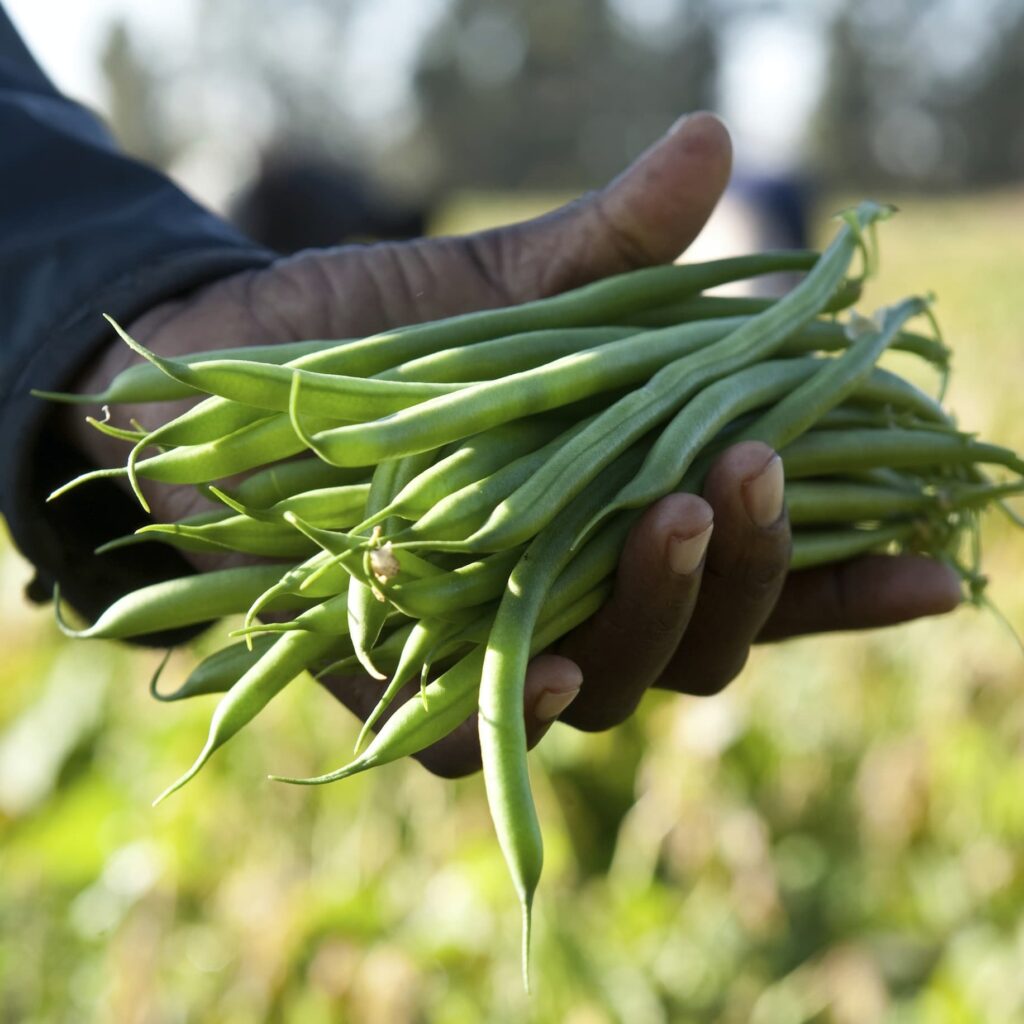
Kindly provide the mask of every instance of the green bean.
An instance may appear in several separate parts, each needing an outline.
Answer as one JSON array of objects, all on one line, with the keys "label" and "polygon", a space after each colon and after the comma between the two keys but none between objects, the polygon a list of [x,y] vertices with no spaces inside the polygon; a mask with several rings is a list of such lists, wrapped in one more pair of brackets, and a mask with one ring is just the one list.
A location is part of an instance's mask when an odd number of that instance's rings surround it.
[{"label": "green bean", "polygon": [[975,441],[960,435],[928,431],[889,429],[885,430],[866,430],[809,432],[785,447],[781,452],[789,479],[827,474],[845,473],[879,467],[899,469],[938,466],[964,466],[976,463],[1002,465],[1019,474],[1024,474],[1024,462],[1008,449]]},{"label": "green bean", "polygon": [[315,458],[302,458],[287,462],[271,465],[247,478],[228,492],[235,500],[252,508],[266,508],[286,498],[302,492],[330,487],[368,483],[371,473],[364,468],[344,469],[331,466]]},{"label": "green bean", "polygon": [[377,375],[379,380],[451,383],[491,379],[532,368],[566,355],[634,335],[638,330],[628,327],[589,327],[534,331],[482,341],[466,347],[446,348],[398,365]]},{"label": "green bean", "polygon": [[[130,429],[117,427],[105,420],[98,420],[90,416],[85,416],[85,422],[104,435],[135,444],[147,435],[148,431],[141,427]],[[104,407],[105,412],[109,412],[108,408]]]},{"label": "green bean", "polygon": [[[187,399],[199,393],[196,388],[170,378],[157,366],[144,362],[130,367],[120,372],[103,392],[88,394],[77,394],[32,390],[34,396],[64,403],[81,404],[141,404]],[[328,347],[336,347],[343,342],[314,340],[208,350],[188,355],[177,357],[177,361],[188,364],[215,359],[241,359],[269,363],[281,364]]]},{"label": "green bean", "polygon": [[678,413],[649,451],[639,474],[587,525],[587,531],[617,509],[643,507],[676,487],[700,451],[735,415],[768,403],[775,402],[752,426],[742,432],[738,440],[757,439],[779,449],[808,430],[818,418],[842,402],[870,375],[874,365],[906,320],[924,311],[924,301],[911,299],[883,312],[880,327],[868,329],[842,356],[815,364],[816,371],[796,378],[784,376],[795,361],[765,362],[723,379],[705,389]]},{"label": "green bean", "polygon": [[467,484],[438,501],[416,521],[391,537],[397,547],[410,547],[422,542],[444,549],[437,541],[458,540],[480,525],[494,506],[528,480],[560,448],[584,429],[594,418],[589,417],[568,427],[563,433],[535,451],[514,459],[505,466],[481,480]]},{"label": "green bean", "polygon": [[814,524],[902,518],[924,511],[936,503],[935,498],[921,491],[906,491],[838,480],[840,481],[799,481],[787,483],[785,494],[787,514],[792,527]]},{"label": "green bean", "polygon": [[[484,381],[452,394],[434,398],[370,423],[339,427],[313,433],[293,416],[293,427],[321,459],[340,466],[370,463],[432,449],[527,415],[548,411],[592,395],[639,381],[658,368],[672,351],[692,351],[723,337],[743,320],[696,322],[634,336],[578,352],[538,367],[491,381]],[[296,387],[303,387],[298,377]]]},{"label": "green bean", "polygon": [[[370,651],[380,634],[388,614],[388,607],[377,588],[369,585],[354,574],[349,581],[348,606],[349,632],[352,638],[355,652],[363,666],[370,675],[382,679],[387,678],[373,663]],[[429,451],[415,456],[390,460],[380,463],[374,473],[369,493],[365,503],[364,515],[371,517],[388,505],[407,483],[429,468],[436,456],[436,452]],[[368,552],[365,559],[369,559],[373,556]]]},{"label": "green bean", "polygon": [[912,537],[917,527],[914,523],[898,523],[890,526],[870,529],[853,529],[830,531],[799,531],[794,533],[790,565],[790,570],[799,570],[846,560],[877,550],[881,550],[894,543],[904,543]]},{"label": "green bean", "polygon": [[840,479],[877,486],[884,487],[903,492],[918,492],[924,483],[923,479],[897,470],[878,467],[868,469],[843,472]]},{"label": "green bean", "polygon": [[315,546],[285,524],[266,523],[243,516],[233,516],[223,521],[199,526],[177,523],[149,523],[136,531],[136,538],[155,540],[190,551],[230,551],[270,558],[304,558],[315,552]]},{"label": "green bean", "polygon": [[[441,346],[454,352],[460,346],[539,330],[605,324],[619,316],[744,277],[784,270],[807,270],[816,260],[815,253],[788,251],[681,266],[651,267],[595,282],[572,291],[507,308],[469,313],[425,324],[419,324],[315,350],[288,362],[292,367],[325,373],[369,377],[399,364],[434,352]],[[240,407],[234,406],[229,413],[222,403],[189,418],[192,426],[209,416],[211,421],[232,422],[235,430],[246,424],[238,419]],[[207,438],[228,431],[220,428],[211,436],[206,422]],[[174,434],[166,429],[164,439]],[[459,362],[466,358],[456,353]]]},{"label": "green bean", "polygon": [[858,339],[843,355],[832,361],[811,379],[803,383],[760,417],[755,425],[744,434],[746,438],[762,440],[780,449],[810,429],[818,419],[856,392],[861,383],[870,379],[876,363],[905,322],[927,310],[927,301],[911,298],[880,312],[877,326],[870,322]]},{"label": "green bean", "polygon": [[941,404],[911,384],[884,368],[876,367],[870,376],[859,385],[855,396],[857,401],[882,406],[890,406],[903,412],[912,414],[928,422],[945,425],[952,425],[952,421],[942,408]]},{"label": "green bean", "polygon": [[[954,428],[944,424],[921,420],[911,413],[897,411],[887,406],[879,408],[866,404],[851,402],[829,411],[816,420],[814,430],[877,429],[886,429],[892,427],[917,430],[933,430],[943,432],[955,432]],[[752,418],[742,426],[747,427],[753,422]]]},{"label": "green bean", "polygon": [[160,676],[166,664],[166,657],[151,680],[150,695],[159,701],[171,702],[196,696],[225,692],[266,652],[274,641],[268,637],[260,637],[255,641],[252,649],[248,649],[244,643],[235,643],[212,653],[196,666],[182,685],[169,694],[161,693],[158,688]]},{"label": "green bean", "polygon": [[902,518],[921,513],[942,516],[968,509],[983,507],[999,499],[1024,493],[1024,483],[997,485],[975,485],[966,483],[928,484],[915,489],[908,489],[836,480],[791,481],[786,488],[786,505],[791,524],[796,525]]},{"label": "green bean", "polygon": [[[271,780],[300,785],[320,785],[339,780],[419,752],[446,736],[476,710],[478,688],[484,653],[484,648],[478,646],[426,687],[427,705],[417,700],[405,701],[383,725],[369,745],[353,761],[330,774],[310,779],[270,776]],[[534,638],[532,649],[535,654],[550,645],[593,614],[606,598],[609,588],[599,587],[567,606],[553,606]]]},{"label": "green bean", "polygon": [[440,575],[403,582],[399,576],[395,582],[381,585],[381,592],[389,602],[405,614],[418,618],[437,618],[446,619],[453,614],[458,618],[463,609],[483,603],[499,596],[521,552],[519,548],[497,553],[481,560],[477,560]]},{"label": "green bean", "polygon": [[275,621],[243,626],[230,632],[229,636],[246,638],[268,633],[313,632],[338,636],[348,636],[347,619],[347,593],[342,593],[314,604],[296,617],[283,621]]},{"label": "green bean", "polygon": [[[389,630],[385,638],[378,641],[373,650],[375,664],[387,669],[391,674],[398,665],[406,640],[415,626],[415,621],[406,621]],[[354,651],[320,669],[316,674],[316,679],[321,680],[329,675],[346,674],[353,671],[361,671],[362,667]]]},{"label": "green bean", "polygon": [[[530,480],[497,506],[485,525],[467,541],[470,550],[493,550],[513,546],[540,532],[545,523],[612,460],[706,385],[772,355],[788,335],[810,321],[839,285],[857,249],[864,246],[862,232],[888,211],[873,204],[861,204],[849,217],[832,244],[801,283],[766,312],[748,320],[722,340],[665,365],[646,384],[612,406],[558,452]],[[349,428],[327,432],[333,436]]]},{"label": "green bean", "polygon": [[[408,636],[391,679],[377,704],[366,719],[357,738],[354,751],[357,755],[364,744],[368,735],[405,684],[420,670],[425,661],[436,648],[472,620],[473,615],[464,613],[462,622],[454,622],[437,619],[424,619],[417,621]],[[425,692],[425,683],[420,693]],[[427,703],[424,696],[422,702]]]},{"label": "green bean", "polygon": [[377,418],[381,413],[394,412],[429,398],[465,390],[466,384],[383,380],[322,372],[238,359],[205,360],[191,364],[161,357],[147,349],[118,328],[122,337],[131,348],[169,376],[200,391],[253,408],[287,412],[292,377],[297,374],[302,378],[304,398],[311,413],[329,418],[357,421]]},{"label": "green bean", "polygon": [[[52,492],[46,500],[51,501],[81,484],[99,479],[118,478],[132,479],[133,474],[162,483],[181,484],[206,483],[297,454],[307,446],[295,435],[288,417],[278,414],[263,418],[215,441],[171,449],[127,467],[94,470],[80,475]],[[148,511],[148,503],[142,506]]]},{"label": "green bean", "polygon": [[79,631],[71,630],[62,619],[59,588],[55,588],[55,604],[58,624],[65,635],[80,638],[124,639],[209,622],[225,616],[244,612],[254,598],[277,578],[281,569],[273,566],[246,566],[181,577],[146,586],[121,597],[108,607],[90,627]]},{"label": "green bean", "polygon": [[178,484],[206,483],[298,454],[306,447],[295,434],[287,415],[276,414],[251,423],[228,435],[207,443],[177,447],[137,463],[134,468],[139,476],[159,482]]},{"label": "green bean", "polygon": [[[315,573],[330,560],[331,556],[319,548],[317,553],[298,565],[286,571],[269,587],[256,597],[246,612],[243,624],[244,629],[250,627],[259,613],[273,601],[285,595],[300,593],[300,588]],[[246,646],[250,651],[253,647],[251,638],[246,636]],[[334,596],[340,591],[334,591],[328,596]]]},{"label": "green bean", "polygon": [[[633,314],[625,322],[632,327],[656,328],[698,319],[739,316],[750,316],[765,311],[776,301],[778,297],[764,297],[709,295],[697,295],[674,303]],[[847,280],[835,293],[822,309],[822,313],[837,313],[853,305],[861,297],[862,289],[860,280]]]},{"label": "green bean", "polygon": [[518,459],[531,454],[565,432],[567,425],[564,421],[546,417],[531,417],[504,424],[469,438],[407,483],[390,502],[354,530],[360,532],[392,516],[414,520],[427,514],[452,494],[464,488],[469,488]]},{"label": "green bean", "polygon": [[[265,654],[227,691],[214,710],[206,743],[190,769],[155,799],[154,806],[179,789],[199,772],[215,751],[247,724],[291,681],[319,659],[327,656],[338,644],[339,633],[337,629],[327,633],[305,630],[289,632],[278,638]],[[344,595],[327,601],[304,614],[309,622],[318,618],[327,619],[333,627],[344,619],[345,599]]]},{"label": "green bean", "polygon": [[528,980],[528,959],[533,895],[540,876],[543,857],[541,835],[529,783],[526,736],[523,709],[524,684],[534,631],[550,588],[572,556],[571,543],[578,532],[633,473],[643,456],[634,448],[618,458],[606,471],[576,497],[531,543],[510,574],[487,644],[480,684],[478,721],[484,781],[491,817],[523,911],[523,977]]},{"label": "green bean", "polygon": [[360,483],[306,490],[283,498],[266,509],[251,508],[215,487],[210,488],[211,493],[241,515],[263,523],[283,523],[285,512],[293,512],[319,528],[338,529],[355,525],[364,514],[371,483]]}]

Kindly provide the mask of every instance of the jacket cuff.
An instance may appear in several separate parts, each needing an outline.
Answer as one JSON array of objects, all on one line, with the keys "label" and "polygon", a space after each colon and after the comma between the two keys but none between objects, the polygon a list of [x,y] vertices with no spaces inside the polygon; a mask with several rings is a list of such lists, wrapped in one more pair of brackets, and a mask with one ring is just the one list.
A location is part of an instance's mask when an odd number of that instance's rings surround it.
[{"label": "jacket cuff", "polygon": [[[94,548],[112,538],[132,532],[148,520],[136,501],[111,480],[98,480],[72,490],[53,503],[46,503],[47,494],[73,477],[96,467],[55,428],[55,405],[32,396],[29,389],[57,391],[65,389],[111,337],[100,313],[106,312],[126,324],[157,305],[231,274],[267,265],[275,256],[259,248],[221,247],[180,250],[120,277],[94,296],[69,319],[55,327],[9,385],[9,398],[0,409],[0,434],[5,442],[0,452],[0,480],[8,492],[0,497],[14,543],[36,567],[36,574],[25,593],[35,602],[48,600],[59,582],[62,597],[91,622],[116,599],[141,586],[184,575],[194,570],[176,550],[160,544],[139,545],[96,556]],[[197,632],[182,630],[140,638],[140,642],[165,646]]]}]

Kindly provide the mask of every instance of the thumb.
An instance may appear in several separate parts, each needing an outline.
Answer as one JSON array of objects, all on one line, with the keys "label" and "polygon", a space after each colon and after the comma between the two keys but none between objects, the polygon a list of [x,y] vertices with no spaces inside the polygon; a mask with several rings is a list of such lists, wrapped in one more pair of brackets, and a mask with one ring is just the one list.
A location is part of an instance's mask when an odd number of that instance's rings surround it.
[{"label": "thumb", "polygon": [[673,260],[690,245],[703,227],[727,185],[731,168],[731,142],[725,125],[713,114],[702,112],[680,118],[669,131],[604,188],[537,219],[481,233],[471,238],[477,260],[490,280],[502,283],[510,301],[523,301],[557,293],[609,275]]},{"label": "thumb", "polygon": [[247,311],[251,313],[255,294],[258,321],[277,325],[277,338],[361,336],[394,326],[546,297],[612,274],[672,260],[690,244],[702,228],[727,184],[731,163],[731,145],[725,126],[711,113],[697,113],[683,119],[607,186],[540,218],[471,235],[307,251],[280,261],[263,276],[261,289],[244,286]]}]

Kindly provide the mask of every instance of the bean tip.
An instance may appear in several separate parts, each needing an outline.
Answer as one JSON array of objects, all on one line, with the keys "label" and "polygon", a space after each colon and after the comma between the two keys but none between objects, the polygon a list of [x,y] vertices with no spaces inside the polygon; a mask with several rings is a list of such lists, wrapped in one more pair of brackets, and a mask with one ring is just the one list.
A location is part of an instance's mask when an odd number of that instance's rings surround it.
[{"label": "bean tip", "polygon": [[59,584],[55,583],[53,594],[54,611],[56,624],[61,633],[65,636],[74,639],[86,639],[94,636],[94,626],[81,630],[76,630],[68,625],[64,617]]},{"label": "bean tip", "polygon": [[270,780],[291,785],[307,786],[322,785],[343,779],[356,774],[372,766],[372,762],[364,756],[330,773],[315,777],[302,778],[273,775],[267,776]]},{"label": "bean tip", "polygon": [[530,959],[530,949],[532,929],[532,892],[522,900],[522,949],[521,953],[522,961],[521,965],[524,988],[527,995],[531,994]]},{"label": "bean tip", "polygon": [[171,795],[180,789],[193,778],[194,778],[205,764],[215,749],[213,744],[209,739],[193,765],[179,778],[154,799],[151,806],[155,808]]},{"label": "bean tip", "polygon": [[30,389],[30,395],[36,398],[64,404],[100,404],[106,399],[105,393],[89,394],[75,394],[37,389]]},{"label": "bean tip", "polygon": [[168,648],[150,680],[149,689],[150,696],[158,701],[165,702],[174,699],[161,694],[158,689],[158,684],[161,676],[172,654],[172,649]]}]

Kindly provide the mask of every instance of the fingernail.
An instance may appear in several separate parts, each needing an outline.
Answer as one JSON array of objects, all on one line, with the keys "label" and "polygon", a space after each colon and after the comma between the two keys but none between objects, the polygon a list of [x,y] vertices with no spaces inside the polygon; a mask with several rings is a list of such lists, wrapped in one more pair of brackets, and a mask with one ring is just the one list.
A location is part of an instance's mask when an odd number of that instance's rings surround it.
[{"label": "fingernail", "polygon": [[670,567],[674,573],[684,576],[692,574],[700,564],[705,555],[713,528],[713,523],[709,523],[702,531],[695,535],[688,537],[672,537],[669,544],[668,559]]},{"label": "fingernail", "polygon": [[782,514],[784,498],[784,468],[781,458],[776,454],[771,458],[757,475],[747,480],[743,486],[743,497],[747,512],[753,523],[760,528],[765,528],[774,524]]},{"label": "fingernail", "polygon": [[578,685],[575,689],[567,690],[544,690],[534,705],[534,715],[540,722],[547,722],[555,719],[569,706],[579,693]]}]

